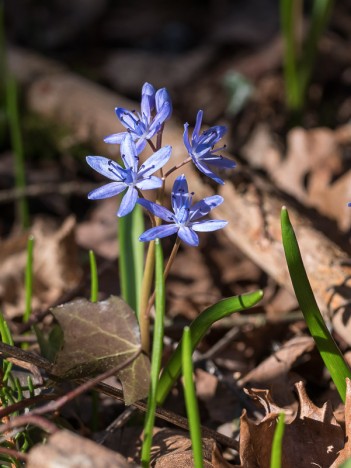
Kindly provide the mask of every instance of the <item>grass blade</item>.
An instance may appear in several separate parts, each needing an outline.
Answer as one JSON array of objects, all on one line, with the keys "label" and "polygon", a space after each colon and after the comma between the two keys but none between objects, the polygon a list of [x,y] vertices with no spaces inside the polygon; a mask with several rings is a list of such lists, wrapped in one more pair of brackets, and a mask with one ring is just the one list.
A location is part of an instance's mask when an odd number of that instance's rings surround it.
[{"label": "grass blade", "polygon": [[183,379],[184,393],[190,433],[192,444],[192,449],[194,461],[194,468],[203,468],[202,440],[201,435],[201,429],[199,413],[194,383],[193,379],[192,348],[191,332],[189,327],[185,327],[183,332],[182,345],[182,361]]},{"label": "grass blade", "polygon": [[332,337],[324,321],[317,304],[305,270],[295,233],[290,221],[287,209],[284,206],[281,213],[281,223],[283,244],[290,275],[296,296],[310,332],[315,341],[320,354],[343,401],[345,402],[346,392],[346,377],[351,378],[351,371],[344,359],[342,354]]},{"label": "grass blade", "polygon": [[31,313],[31,307],[33,291],[33,258],[34,240],[34,236],[29,236],[27,243],[27,256],[25,276],[25,309],[23,317],[23,323],[27,323],[30,317]]},{"label": "grass blade", "polygon": [[[24,189],[26,185],[25,166],[23,146],[18,107],[17,85],[15,79],[6,72],[6,101],[7,115],[9,122],[11,141],[14,157],[15,179],[15,187],[18,189]],[[17,209],[19,218],[23,229],[28,228],[29,226],[29,212],[26,197],[21,196],[18,201]]]},{"label": "grass blade", "polygon": [[98,298],[98,278],[96,260],[93,250],[89,250],[90,271],[91,283],[91,293],[90,298],[91,302],[97,302]]},{"label": "grass blade", "polygon": [[133,211],[129,214],[123,217],[119,218],[119,265],[121,294],[123,298],[137,314],[139,318],[139,304],[144,264],[144,250],[143,243],[138,240],[140,235],[144,230],[144,221],[141,206],[136,205]]},{"label": "grass blade", "polygon": [[[197,345],[207,332],[213,323],[235,312],[242,311],[251,307],[258,303],[263,298],[263,292],[260,290],[254,292],[225,299],[208,308],[204,311],[191,323],[190,327],[193,351]],[[174,383],[179,376],[181,371],[181,341],[171,357],[163,371],[159,382],[157,394],[157,400],[158,404],[162,404],[167,396]]]},{"label": "grass blade", "polygon": [[151,370],[150,389],[148,397],[148,409],[145,417],[144,430],[144,439],[142,447],[141,460],[143,467],[149,467],[150,463],[150,458],[153,430],[155,418],[155,414],[157,403],[157,389],[161,364],[163,347],[164,325],[165,303],[165,284],[163,272],[163,256],[162,247],[159,239],[155,240],[155,315],[154,330],[152,352]]},{"label": "grass blade", "polygon": [[280,0],[280,6],[281,26],[284,43],[284,66],[285,90],[288,107],[294,111],[299,110],[302,104],[301,99],[301,92],[299,76],[299,59],[298,55],[299,49],[297,42],[297,28],[300,27],[302,18],[302,0]]},{"label": "grass blade", "polygon": [[270,468],[281,468],[282,464],[281,465],[282,457],[282,447],[283,437],[285,429],[285,413],[281,412],[279,415],[276,428],[275,429],[272,445],[271,455],[271,459]]}]

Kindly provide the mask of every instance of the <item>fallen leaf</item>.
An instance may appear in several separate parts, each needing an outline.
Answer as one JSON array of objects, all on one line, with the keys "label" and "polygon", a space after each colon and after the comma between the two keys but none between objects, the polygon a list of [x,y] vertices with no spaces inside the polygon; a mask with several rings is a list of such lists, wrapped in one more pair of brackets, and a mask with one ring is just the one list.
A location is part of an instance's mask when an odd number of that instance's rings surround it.
[{"label": "fallen leaf", "polygon": [[88,467],[101,468],[111,466],[122,468],[131,468],[137,466],[133,463],[128,463],[126,459],[121,455],[100,445],[93,441],[68,431],[64,430],[60,430],[47,439],[46,444],[38,444],[29,451],[27,464],[28,468],[52,468],[59,467],[63,468]]},{"label": "fallen leaf", "polygon": [[336,459],[331,468],[335,468],[339,467],[343,463],[347,461],[351,456],[351,381],[347,377],[346,381],[347,385],[346,395],[345,410],[345,439],[346,441],[344,447],[340,451]]},{"label": "fallen leaf", "polygon": [[[58,299],[63,293],[76,287],[80,282],[82,275],[82,270],[79,264],[77,248],[74,237],[75,237],[76,219],[72,216],[65,220],[58,229],[49,222],[38,218],[34,223],[30,231],[34,238],[33,267],[33,286],[32,309],[45,309]],[[0,267],[0,299],[6,318],[13,318],[23,314],[25,303],[24,273],[26,265],[27,252],[26,254],[28,234],[23,234],[19,236],[11,237],[0,244],[0,258],[2,259]]]},{"label": "fallen leaf", "polygon": [[[140,333],[134,311],[119,297],[111,296],[108,300],[92,303],[85,299],[80,299],[55,307],[52,312],[62,328],[64,336],[63,348],[58,353],[54,367],[54,372],[61,376],[69,379],[95,376],[121,364],[134,354],[140,347]],[[146,397],[149,389],[149,360],[146,355],[140,354],[130,365],[118,373],[118,378],[121,380],[124,392],[125,404],[129,405],[138,400]]]},{"label": "fallen leaf", "polygon": [[286,374],[292,367],[298,358],[303,354],[312,350],[315,346],[313,338],[309,336],[297,336],[284,343],[280,348],[239,381],[240,385],[244,385],[248,382],[258,382],[262,384],[269,382],[276,377],[280,377],[284,373]]},{"label": "fallen leaf", "polygon": [[[186,468],[193,465],[193,457],[191,449],[191,439],[183,432],[178,430],[166,429],[159,429],[155,434],[153,438],[152,457],[152,464],[154,463],[155,468]],[[204,466],[206,468],[212,468],[219,466],[217,462],[218,458],[214,457],[214,452],[216,445],[215,440],[203,437],[202,442]],[[217,466],[212,463],[213,458],[217,464]]]},{"label": "fallen leaf", "polygon": [[[338,452],[343,445],[344,437],[342,428],[336,421],[332,411],[331,403],[326,402],[321,409],[312,403],[306,393],[303,382],[299,382],[296,386],[299,402],[299,408],[294,418],[289,415],[285,426],[283,442],[282,463],[283,468],[303,468],[312,466],[330,467],[335,460]],[[242,467],[270,467],[270,462],[272,441],[277,421],[278,414],[286,411],[273,403],[267,391],[266,398],[270,405],[264,404],[266,414],[259,424],[249,419],[245,411],[241,417],[240,438],[240,455]],[[257,401],[263,402],[262,391],[258,392],[262,394]],[[250,394],[256,394],[256,390],[252,390]]]}]

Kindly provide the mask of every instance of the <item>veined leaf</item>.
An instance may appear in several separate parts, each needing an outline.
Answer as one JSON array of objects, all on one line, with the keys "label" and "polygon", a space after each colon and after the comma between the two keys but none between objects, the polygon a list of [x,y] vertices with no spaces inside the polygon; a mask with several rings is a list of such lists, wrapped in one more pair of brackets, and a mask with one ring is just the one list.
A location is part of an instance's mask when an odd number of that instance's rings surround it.
[{"label": "veined leaf", "polygon": [[[85,299],[80,299],[55,307],[52,312],[62,328],[64,336],[63,348],[58,353],[53,371],[58,375],[69,379],[95,376],[121,364],[140,348],[140,336],[138,324],[134,311],[119,297],[111,296],[108,300],[92,303]],[[119,372],[117,376],[121,381],[124,392],[125,404],[128,405],[147,396],[149,388],[149,380],[150,366],[149,359],[141,353],[130,365]]]}]

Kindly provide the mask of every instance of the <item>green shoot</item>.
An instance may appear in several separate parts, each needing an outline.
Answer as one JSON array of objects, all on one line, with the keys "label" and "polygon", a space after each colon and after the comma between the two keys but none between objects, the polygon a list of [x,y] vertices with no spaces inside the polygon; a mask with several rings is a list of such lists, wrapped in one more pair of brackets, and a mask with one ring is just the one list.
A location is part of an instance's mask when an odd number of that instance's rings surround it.
[{"label": "green shoot", "polygon": [[302,43],[299,37],[302,33],[304,20],[303,15],[303,0],[280,0],[281,26],[283,35],[285,51],[284,56],[284,73],[287,105],[290,110],[298,113],[302,110],[308,87],[310,82],[316,59],[318,43],[332,13],[333,0],[314,0],[310,20],[310,25],[305,43]]},{"label": "green shoot", "polygon": [[351,372],[349,367],[345,361],[342,354],[330,333],[324,321],[316,301],[305,270],[295,233],[290,221],[287,209],[284,206],[281,213],[281,221],[283,245],[290,275],[296,296],[310,332],[315,341],[319,352],[344,403],[345,402],[346,392],[346,377],[351,378]]},{"label": "green shoot", "polygon": [[[7,114],[9,121],[11,139],[12,147],[14,154],[15,180],[15,187],[20,190],[24,189],[26,185],[25,166],[23,146],[18,107],[17,85],[15,79],[7,74],[6,83],[6,100]],[[28,228],[29,226],[29,215],[27,202],[26,198],[23,196],[19,198],[17,207],[19,220],[23,229]]]},{"label": "green shoot", "polygon": [[202,440],[201,435],[201,427],[198,407],[195,388],[193,380],[193,374],[192,355],[193,351],[192,346],[190,327],[185,327],[183,332],[182,345],[182,365],[183,379],[184,393],[190,433],[192,444],[192,449],[194,461],[194,468],[203,468]]},{"label": "green shoot", "polygon": [[155,418],[155,414],[157,403],[157,389],[161,364],[163,347],[164,325],[165,303],[165,282],[163,272],[163,256],[162,247],[159,239],[156,239],[155,244],[155,316],[153,340],[152,353],[151,370],[150,389],[148,397],[148,406],[144,426],[144,438],[141,455],[142,466],[147,468],[150,464],[150,460],[152,440],[153,430]]},{"label": "green shoot", "polygon": [[137,204],[133,211],[126,216],[119,218],[118,222],[119,230],[118,234],[119,242],[119,266],[121,293],[122,297],[139,316],[139,305],[140,293],[143,275],[144,261],[144,250],[143,243],[138,240],[140,235],[144,230],[144,224],[142,208]]},{"label": "green shoot", "polygon": [[27,323],[30,317],[31,313],[31,308],[33,289],[33,259],[34,237],[30,235],[27,242],[27,258],[25,276],[25,311],[23,317],[23,323]]},{"label": "green shoot", "polygon": [[[12,336],[7,323],[4,318],[1,312],[0,313],[0,329],[1,341],[6,344],[11,345],[13,346],[14,342],[13,341]],[[11,363],[4,359],[3,364],[3,374],[2,383],[6,383],[9,377],[12,367],[12,363]]]},{"label": "green shoot", "polygon": [[[201,313],[190,325],[192,344],[193,351],[212,325],[217,321],[235,312],[243,311],[257,304],[263,298],[263,292],[259,290],[254,292],[241,295],[225,299],[211,306]],[[180,374],[182,365],[181,356],[181,341],[171,357],[163,371],[159,383],[157,393],[157,400],[158,404],[162,404],[167,396],[170,390]]]},{"label": "green shoot", "polygon": [[98,278],[96,260],[93,250],[89,250],[90,269],[91,285],[91,294],[90,298],[91,302],[97,302],[98,298]]},{"label": "green shoot", "polygon": [[283,445],[282,445],[285,428],[285,412],[280,413],[277,421],[277,425],[275,429],[272,445],[271,455],[271,459],[270,468],[281,468],[282,464],[281,465],[282,457],[282,449]]}]

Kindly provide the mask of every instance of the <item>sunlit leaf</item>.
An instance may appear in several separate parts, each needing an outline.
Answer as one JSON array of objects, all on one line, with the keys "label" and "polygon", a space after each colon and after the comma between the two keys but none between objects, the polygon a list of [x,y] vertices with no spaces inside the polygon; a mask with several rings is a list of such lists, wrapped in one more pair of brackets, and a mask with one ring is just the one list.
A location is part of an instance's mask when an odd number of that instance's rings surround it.
[{"label": "sunlit leaf", "polygon": [[[95,376],[121,364],[137,352],[140,347],[140,334],[135,314],[131,308],[119,297],[111,296],[107,301],[92,303],[85,299],[80,299],[55,307],[52,311],[63,330],[64,340],[63,348],[58,353],[54,368],[56,374],[69,379]],[[147,396],[149,387],[149,379],[150,367],[148,358],[142,354],[134,360],[132,364],[121,371],[117,375],[123,386],[125,402],[128,405]]]}]

